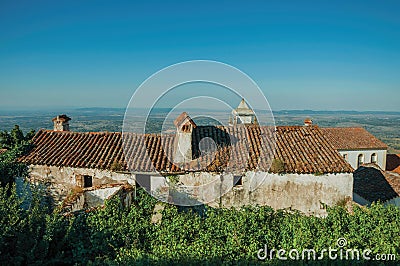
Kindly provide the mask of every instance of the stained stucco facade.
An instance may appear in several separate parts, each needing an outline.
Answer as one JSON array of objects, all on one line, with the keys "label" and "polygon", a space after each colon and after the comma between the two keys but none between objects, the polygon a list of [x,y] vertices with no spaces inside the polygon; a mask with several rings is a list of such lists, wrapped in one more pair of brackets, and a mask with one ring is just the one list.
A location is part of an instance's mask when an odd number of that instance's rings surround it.
[{"label": "stained stucco facade", "polygon": [[[298,210],[310,215],[325,215],[326,213],[321,203],[330,205],[351,201],[353,193],[353,179],[351,173],[317,175],[309,174],[278,174],[250,171],[238,177],[231,174],[222,174],[206,172],[197,172],[165,177],[152,173],[120,173],[107,170],[80,168],[30,165],[30,182],[40,182],[47,185],[56,201],[61,202],[75,186],[83,187],[80,180],[82,176],[92,176],[92,187],[108,184],[127,183],[137,188],[136,178],[148,179],[148,183],[141,181],[140,185],[144,187],[149,191],[165,201],[182,201],[182,196],[187,200],[189,195],[191,204],[207,204],[212,207],[220,208],[241,207],[251,205],[268,205],[275,209],[289,209]],[[96,190],[91,191],[80,200],[76,201],[74,209],[78,209],[88,200],[93,200],[92,194],[101,193],[109,195],[114,189],[109,189],[104,191]],[[95,195],[96,200],[101,198],[103,203],[105,197],[99,197]],[[176,183],[172,184],[170,179],[174,179]],[[175,190],[168,190],[173,185]]]},{"label": "stained stucco facade", "polygon": [[[174,180],[178,180],[176,188],[177,193],[163,194],[164,188],[169,182],[161,182],[163,177],[152,177],[152,184],[156,180],[160,194],[165,197],[169,196],[172,201],[183,202],[179,197],[185,197],[190,194],[194,204],[206,203],[213,207],[221,207],[225,208],[236,207],[241,207],[251,205],[268,205],[275,209],[290,209],[297,210],[310,215],[325,215],[326,212],[321,203],[331,206],[352,201],[353,185],[353,179],[350,173],[320,175],[306,174],[276,174],[261,172],[256,172],[248,171],[241,177],[239,185],[233,183],[238,181],[238,177],[231,174],[224,175],[201,172],[175,176]],[[158,190],[153,184],[153,192]]]},{"label": "stained stucco facade", "polygon": [[30,174],[29,181],[32,183],[43,184],[48,188],[55,203],[58,204],[64,200],[74,187],[84,188],[85,175],[88,179],[90,177],[92,182],[90,187],[96,187],[108,184],[121,184],[128,183],[133,186],[135,185],[135,180],[130,173],[119,173],[108,170],[104,170],[89,168],[57,167],[59,166],[31,165],[29,166]]}]

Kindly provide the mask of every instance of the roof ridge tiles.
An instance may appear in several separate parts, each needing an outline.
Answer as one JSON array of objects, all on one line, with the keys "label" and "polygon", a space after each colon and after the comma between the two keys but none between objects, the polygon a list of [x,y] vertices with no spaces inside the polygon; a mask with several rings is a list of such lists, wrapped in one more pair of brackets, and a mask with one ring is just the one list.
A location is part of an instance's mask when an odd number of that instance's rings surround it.
[{"label": "roof ridge tiles", "polygon": [[[210,163],[208,170],[218,171],[226,166],[236,168],[245,162],[248,170],[257,170],[269,171],[269,162],[263,157],[268,156],[282,160],[287,168],[287,172],[296,173],[314,173],[318,172],[331,173],[352,172],[353,170],[336,151],[317,126],[250,126],[222,127],[205,126],[196,128],[193,135],[193,143],[199,142],[202,137],[211,137],[219,143],[228,143],[233,133],[238,140],[228,146],[219,144],[215,159],[209,155],[201,159]],[[163,172],[186,171],[174,165],[168,158],[172,155],[175,134],[167,134],[163,139],[160,134],[147,134],[120,132],[56,132],[48,130],[39,130],[34,139],[35,147],[29,154],[18,159],[27,163],[77,167],[110,169],[114,161],[122,162],[126,168],[134,171],[147,172],[157,170]],[[188,171],[194,170],[193,165],[188,165]],[[243,141],[248,142],[248,147],[243,146]],[[274,155],[271,148],[276,148]],[[127,137],[122,138],[125,133]],[[222,130],[227,134],[222,134]],[[276,143],[271,142],[275,139]]]}]

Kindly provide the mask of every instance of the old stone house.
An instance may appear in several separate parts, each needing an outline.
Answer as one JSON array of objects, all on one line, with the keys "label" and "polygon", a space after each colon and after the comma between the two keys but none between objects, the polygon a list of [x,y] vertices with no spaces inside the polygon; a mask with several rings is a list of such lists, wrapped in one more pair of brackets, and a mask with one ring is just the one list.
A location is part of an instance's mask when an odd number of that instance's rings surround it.
[{"label": "old stone house", "polygon": [[357,127],[358,128],[351,127],[347,128],[321,128],[322,132],[334,147],[355,170],[364,164],[373,163],[377,164],[382,169],[386,169],[386,159],[388,146],[370,133],[366,129]]},{"label": "old stone house", "polygon": [[[162,136],[158,134],[141,134],[114,132],[71,132],[64,124],[70,120],[65,118],[61,125],[55,122],[54,130],[39,130],[33,140],[35,148],[30,153],[18,159],[30,165],[30,181],[43,183],[48,186],[56,200],[61,201],[76,187],[86,190],[111,184],[130,184],[133,188],[141,186],[153,193],[158,192],[170,203],[179,203],[179,194],[174,194],[168,191],[171,179],[177,180],[177,190],[184,189],[185,194],[199,204],[204,203],[214,207],[238,207],[248,205],[268,205],[277,209],[287,208],[300,210],[305,213],[321,215],[325,213],[321,203],[331,205],[351,201],[353,185],[352,168],[335,149],[317,125],[265,127],[252,123],[225,127],[199,126],[184,112],[175,121],[176,133]],[[203,189],[198,188],[207,183],[212,184]],[[54,122],[61,121],[57,117]]]}]

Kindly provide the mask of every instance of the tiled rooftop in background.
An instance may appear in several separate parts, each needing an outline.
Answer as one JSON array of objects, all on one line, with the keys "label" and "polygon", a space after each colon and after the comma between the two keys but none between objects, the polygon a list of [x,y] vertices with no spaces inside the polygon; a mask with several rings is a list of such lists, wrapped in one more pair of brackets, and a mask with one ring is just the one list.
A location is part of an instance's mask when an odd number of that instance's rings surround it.
[{"label": "tiled rooftop in background", "polygon": [[387,149],[388,147],[387,145],[378,139],[370,133],[364,128],[352,127],[347,128],[320,128],[324,134],[330,141],[335,148],[339,150],[348,150],[371,149]]},{"label": "tiled rooftop in background", "polygon": [[[209,126],[200,126],[195,129],[193,135],[193,150],[197,158],[190,163],[180,167],[171,163],[167,158],[172,158],[175,135],[135,134],[128,134],[124,137],[125,147],[129,147],[124,154],[122,133],[100,132],[81,133],[77,132],[56,132],[48,130],[39,130],[34,139],[35,148],[27,155],[18,160],[31,164],[78,167],[85,168],[111,169],[114,162],[121,164],[125,170],[129,170],[137,172],[150,172],[159,171],[169,173],[199,170],[198,165],[205,165],[203,171],[222,171],[227,165],[235,170],[253,170],[257,169],[267,171],[271,160],[265,159],[273,157],[283,162],[287,173],[307,174],[312,173],[348,173],[353,171],[350,165],[345,161],[324,136],[317,126],[306,127],[302,126],[281,126],[274,129],[270,127],[246,126],[221,128]],[[220,146],[216,153],[201,155],[196,144],[204,137],[210,137]],[[276,152],[272,154],[274,143],[273,138],[276,138]],[[235,169],[235,167],[245,165],[245,169]]]},{"label": "tiled rooftop in background", "polygon": [[354,172],[354,178],[353,189],[355,193],[356,193],[365,199],[371,202],[379,201],[383,202],[400,196],[400,176],[396,174],[391,173],[380,170],[378,166],[376,167],[367,166],[363,166]]},{"label": "tiled rooftop in background", "polygon": [[400,174],[400,154],[388,154],[387,157],[386,166],[386,170],[388,171],[392,171]]}]

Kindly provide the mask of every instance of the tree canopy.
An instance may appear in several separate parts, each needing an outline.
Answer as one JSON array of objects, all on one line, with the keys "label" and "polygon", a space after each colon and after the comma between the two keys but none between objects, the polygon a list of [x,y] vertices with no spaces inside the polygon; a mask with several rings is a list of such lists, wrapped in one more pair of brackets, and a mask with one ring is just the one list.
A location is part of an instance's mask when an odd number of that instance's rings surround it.
[{"label": "tree canopy", "polygon": [[28,172],[27,166],[23,164],[16,162],[16,159],[20,156],[28,152],[32,147],[31,140],[35,134],[34,130],[29,131],[25,136],[17,124],[13,129],[9,132],[5,130],[0,132],[0,148],[8,150],[0,155],[0,184],[4,187],[8,184],[14,183],[15,177],[23,177],[27,176]]}]

